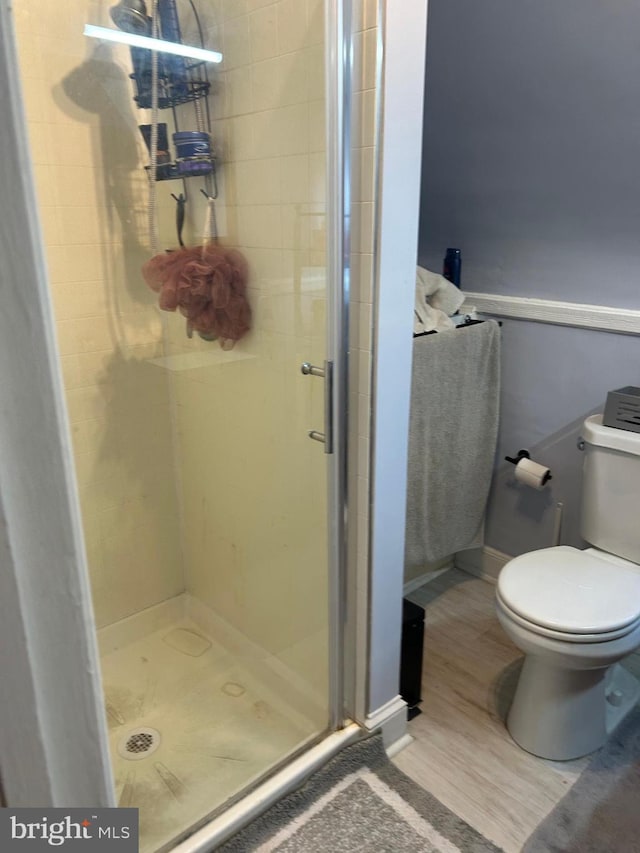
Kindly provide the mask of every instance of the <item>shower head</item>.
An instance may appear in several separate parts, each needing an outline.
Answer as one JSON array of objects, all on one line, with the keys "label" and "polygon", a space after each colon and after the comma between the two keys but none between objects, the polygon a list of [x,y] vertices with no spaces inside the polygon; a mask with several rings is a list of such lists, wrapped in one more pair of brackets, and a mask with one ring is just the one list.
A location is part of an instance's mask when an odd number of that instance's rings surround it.
[{"label": "shower head", "polygon": [[121,0],[118,4],[110,9],[110,16],[115,25],[121,30],[131,33],[141,35],[149,35],[151,31],[151,19],[147,14],[147,10],[144,0]]}]

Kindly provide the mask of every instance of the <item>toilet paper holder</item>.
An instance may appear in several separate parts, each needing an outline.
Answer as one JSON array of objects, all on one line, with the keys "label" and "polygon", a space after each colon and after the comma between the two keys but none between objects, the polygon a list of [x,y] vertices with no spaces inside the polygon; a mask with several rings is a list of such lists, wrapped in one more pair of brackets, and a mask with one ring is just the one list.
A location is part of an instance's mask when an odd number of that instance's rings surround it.
[{"label": "toilet paper holder", "polygon": [[531,457],[530,452],[525,449],[520,449],[515,457],[505,456],[505,460],[515,465],[517,465],[520,460],[524,458],[530,459]]},{"label": "toilet paper holder", "polygon": [[[517,466],[519,462],[523,459],[531,459],[531,455],[529,451],[525,449],[520,449],[515,457],[505,456],[505,460],[512,464]],[[551,471],[547,471],[541,484],[544,485],[553,478],[550,472]]]}]

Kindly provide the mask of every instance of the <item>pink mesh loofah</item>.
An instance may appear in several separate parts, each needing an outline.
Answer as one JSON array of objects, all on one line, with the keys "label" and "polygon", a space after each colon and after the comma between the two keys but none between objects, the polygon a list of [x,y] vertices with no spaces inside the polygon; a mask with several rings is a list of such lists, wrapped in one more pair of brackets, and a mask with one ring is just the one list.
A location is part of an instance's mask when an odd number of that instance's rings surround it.
[{"label": "pink mesh loofah", "polygon": [[237,341],[250,329],[251,311],[246,295],[248,269],[246,261],[239,251],[208,243],[203,247],[182,248],[172,252],[159,254],[152,258],[143,266],[142,271],[145,281],[153,291],[159,293],[159,307],[167,311],[179,311],[186,317],[191,328],[204,334],[218,337],[223,347],[228,348],[224,341]]}]

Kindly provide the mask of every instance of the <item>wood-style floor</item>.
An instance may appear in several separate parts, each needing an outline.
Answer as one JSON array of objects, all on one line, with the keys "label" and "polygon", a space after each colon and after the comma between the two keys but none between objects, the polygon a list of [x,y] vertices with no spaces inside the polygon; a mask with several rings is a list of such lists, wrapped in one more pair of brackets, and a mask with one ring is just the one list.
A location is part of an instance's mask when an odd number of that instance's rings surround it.
[{"label": "wood-style floor", "polygon": [[528,836],[570,788],[588,762],[588,758],[567,762],[551,762],[534,757],[516,746],[507,733],[504,722],[521,663],[521,653],[506,637],[494,614],[494,585],[453,568],[410,595],[411,599],[426,608],[422,713],[409,723],[409,732],[415,740],[393,759],[399,768],[448,807],[507,853],[519,853]]}]

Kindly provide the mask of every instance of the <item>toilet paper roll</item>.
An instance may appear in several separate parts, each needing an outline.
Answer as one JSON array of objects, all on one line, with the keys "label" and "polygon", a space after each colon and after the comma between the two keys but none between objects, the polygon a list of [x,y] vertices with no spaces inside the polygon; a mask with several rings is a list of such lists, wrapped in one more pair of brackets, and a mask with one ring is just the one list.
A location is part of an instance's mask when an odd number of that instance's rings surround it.
[{"label": "toilet paper roll", "polygon": [[515,474],[516,480],[534,488],[539,490],[543,489],[551,478],[551,473],[549,469],[527,458],[523,458],[516,464]]}]

